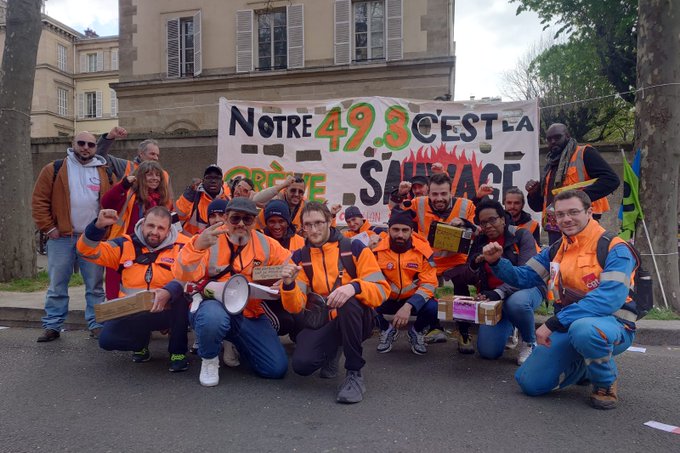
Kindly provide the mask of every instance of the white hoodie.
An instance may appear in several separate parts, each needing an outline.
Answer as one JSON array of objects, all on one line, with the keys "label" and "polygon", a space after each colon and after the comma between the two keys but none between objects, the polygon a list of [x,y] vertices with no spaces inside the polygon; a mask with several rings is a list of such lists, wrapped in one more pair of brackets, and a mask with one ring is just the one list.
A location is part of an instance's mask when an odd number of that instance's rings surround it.
[{"label": "white hoodie", "polygon": [[73,150],[69,147],[66,160],[67,165],[70,199],[71,221],[74,233],[82,233],[90,222],[98,216],[99,208],[99,194],[101,181],[99,175],[98,167],[106,165],[105,159],[97,155],[89,162],[83,165],[75,156]]}]

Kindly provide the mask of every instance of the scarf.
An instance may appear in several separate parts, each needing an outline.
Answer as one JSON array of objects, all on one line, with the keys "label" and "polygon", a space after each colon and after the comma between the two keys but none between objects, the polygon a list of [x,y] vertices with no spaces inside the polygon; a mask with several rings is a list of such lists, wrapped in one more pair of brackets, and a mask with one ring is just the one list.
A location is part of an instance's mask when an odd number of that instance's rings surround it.
[{"label": "scarf", "polygon": [[544,169],[544,176],[542,179],[541,193],[545,193],[545,184],[548,182],[546,176],[550,169],[556,169],[550,189],[561,187],[569,165],[577,146],[576,139],[570,138],[563,149],[563,150],[555,152],[549,151],[547,158],[547,163]]}]

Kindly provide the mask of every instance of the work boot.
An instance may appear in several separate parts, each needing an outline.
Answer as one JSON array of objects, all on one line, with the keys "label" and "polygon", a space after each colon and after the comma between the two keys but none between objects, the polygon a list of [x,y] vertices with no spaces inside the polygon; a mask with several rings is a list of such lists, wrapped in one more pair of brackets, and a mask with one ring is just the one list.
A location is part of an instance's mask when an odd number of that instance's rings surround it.
[{"label": "work boot", "polygon": [[387,330],[381,331],[378,345],[377,346],[377,352],[382,353],[386,353],[390,351],[394,342],[397,338],[399,333],[397,329],[396,329],[390,324]]},{"label": "work boot", "polygon": [[593,390],[590,396],[590,403],[594,408],[604,410],[615,409],[618,403],[617,388],[617,380],[608,387],[600,387],[596,385],[593,386]]},{"label": "work boot", "polygon": [[425,336],[424,332],[417,332],[412,326],[408,331],[409,342],[413,353],[419,355],[423,355],[427,353],[427,349],[424,338]]},{"label": "work boot", "polygon": [[207,387],[216,386],[219,384],[219,357],[215,357],[211,359],[202,358],[202,364],[200,372],[199,380],[202,385]]},{"label": "work boot", "polygon": [[442,330],[437,328],[433,328],[425,336],[425,341],[427,344],[442,343],[447,342],[447,337],[446,333]]},{"label": "work boot", "polygon": [[342,349],[339,346],[334,356],[328,358],[327,360],[321,368],[319,376],[324,379],[332,379],[337,377],[338,373],[339,365],[339,361]]},{"label": "work boot", "polygon": [[458,344],[457,348],[459,353],[468,355],[469,354],[474,354],[475,352],[474,346],[472,343],[472,336],[468,334],[469,335],[464,335],[459,332],[457,332],[454,334]]},{"label": "work boot", "polygon": [[38,336],[37,342],[50,342],[59,338],[60,336],[60,332],[56,330],[50,329],[44,329],[43,333],[39,338]]},{"label": "work boot", "polygon": [[348,404],[357,403],[363,400],[363,395],[365,392],[365,387],[362,376],[360,371],[347,370],[346,378],[340,387],[337,397],[337,402],[339,403]]}]

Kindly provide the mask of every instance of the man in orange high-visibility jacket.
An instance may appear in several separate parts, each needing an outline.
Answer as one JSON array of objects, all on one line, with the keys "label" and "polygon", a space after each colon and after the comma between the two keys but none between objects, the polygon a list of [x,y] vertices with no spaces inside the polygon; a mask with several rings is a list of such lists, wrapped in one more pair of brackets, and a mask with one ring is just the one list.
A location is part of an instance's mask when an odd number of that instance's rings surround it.
[{"label": "man in orange high-visibility jacket", "polygon": [[213,200],[220,199],[229,200],[229,195],[224,188],[222,168],[212,163],[205,169],[202,181],[196,180],[195,184],[189,185],[176,202],[175,207],[185,233],[190,236],[202,232],[208,224],[208,216],[207,212],[208,206]]},{"label": "man in orange high-visibility jacket", "polygon": [[561,240],[532,258],[525,265],[514,267],[507,259],[501,258],[504,248],[494,241],[484,246],[483,255],[495,275],[508,284],[521,290],[548,283],[548,298],[554,300],[555,314],[536,330],[537,347],[514,375],[524,393],[533,396],[540,395],[581,382],[588,378],[594,385],[590,397],[590,404],[598,409],[613,409],[618,404],[617,385],[618,371],[613,357],[625,351],[635,338],[637,306],[629,296],[629,289],[638,264],[635,254],[621,238],[615,237],[609,242],[605,262],[601,265],[597,250],[605,230],[592,217],[592,208],[587,193],[570,189],[555,196],[555,214],[563,235]]},{"label": "man in orange high-visibility jacket", "polygon": [[119,297],[129,296],[144,290],[154,291],[154,305],[150,312],[143,312],[105,322],[99,338],[100,348],[107,350],[133,351],[132,360],[137,363],[150,361],[148,346],[152,331],[170,330],[168,350],[171,356],[170,372],[184,371],[188,368],[187,347],[188,305],[184,297],[182,284],[173,279],[171,267],[188,238],[179,234],[171,224],[171,215],[166,207],[156,206],[147,211],[146,216],[138,221],[133,235],[124,235],[109,241],[102,241],[106,234],[106,229],[118,220],[117,211],[103,208],[96,219],[90,223],[77,243],[78,252],[86,259],[101,266],[119,269],[122,279]]},{"label": "man in orange high-visibility jacket", "polygon": [[363,215],[357,206],[351,206],[345,209],[344,218],[348,228],[342,234],[351,239],[360,234],[365,232],[369,238],[369,248],[373,249],[377,244],[381,238],[385,236],[386,231],[384,227],[373,226],[370,222],[363,217]]},{"label": "man in orange high-visibility jacket", "polygon": [[509,187],[503,194],[503,205],[506,212],[510,215],[513,225],[520,229],[524,229],[530,232],[539,246],[540,246],[540,225],[537,221],[533,220],[530,214],[524,210],[525,204],[525,197],[523,192],[517,187]]},{"label": "man in orange high-visibility jacket", "polygon": [[618,176],[592,145],[579,145],[570,135],[564,124],[556,123],[550,126],[546,133],[546,139],[549,149],[547,160],[540,183],[534,180],[528,181],[526,185],[529,206],[535,211],[543,213],[543,227],[548,233],[550,245],[562,236],[554,216],[553,202],[554,196],[551,190],[594,179],[598,179],[594,183],[582,189],[592,201],[593,218],[599,221],[603,213],[609,211],[609,204],[606,197],[615,191],[620,183]]},{"label": "man in orange high-visibility jacket", "polygon": [[293,370],[298,374],[306,376],[321,368],[321,378],[333,378],[337,376],[340,347],[345,352],[346,377],[337,395],[337,401],[341,403],[356,403],[362,400],[365,389],[361,370],[364,365],[362,342],[370,336],[373,328],[373,308],[381,305],[389,292],[389,287],[372,252],[359,241],[352,241],[331,227],[332,215],[326,206],[317,202],[309,202],[302,210],[302,224],[307,236],[306,245],[293,253],[292,262],[283,266],[281,291],[283,307],[291,313],[300,313],[307,309],[312,310],[313,293],[326,299],[320,324],[305,321],[305,327],[297,334],[297,344],[292,359]]},{"label": "man in orange high-visibility jacket", "polygon": [[[374,250],[378,263],[390,286],[391,292],[389,298],[375,310],[379,313],[377,319],[381,332],[377,352],[384,353],[389,352],[400,328],[406,328],[410,315],[416,316],[416,322],[407,332],[412,352],[419,355],[425,354],[427,350],[424,337],[428,327],[434,326],[437,320],[438,304],[434,298],[434,291],[437,285],[436,269],[432,260],[433,252],[427,241],[413,232],[415,224],[411,211],[401,211],[393,210],[389,220],[388,236],[382,239]],[[385,314],[394,314],[393,322],[389,323],[383,316]]]},{"label": "man in orange high-visibility jacket", "polygon": [[[217,281],[227,281],[233,274],[240,274],[251,282],[254,267],[281,265],[289,260],[290,253],[276,241],[253,229],[258,210],[254,202],[246,198],[238,197],[231,200],[226,207],[227,223],[218,222],[208,227],[199,235],[194,236],[180,253],[173,267],[174,278],[184,281],[196,282],[208,280]],[[266,378],[283,378],[288,368],[287,356],[269,319],[265,315],[260,299],[250,299],[242,313],[235,315],[229,314],[222,303],[213,298],[204,298],[195,310],[193,302],[189,318],[198,341],[198,354],[203,360],[199,379],[202,386],[216,386],[219,382],[219,362],[218,355],[224,339],[233,343],[241,357],[245,357],[257,375]]]}]

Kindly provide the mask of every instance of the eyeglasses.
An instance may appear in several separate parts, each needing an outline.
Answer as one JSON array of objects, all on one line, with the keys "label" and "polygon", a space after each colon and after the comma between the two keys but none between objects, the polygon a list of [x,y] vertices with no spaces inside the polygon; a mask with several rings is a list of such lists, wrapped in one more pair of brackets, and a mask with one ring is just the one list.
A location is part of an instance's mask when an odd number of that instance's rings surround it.
[{"label": "eyeglasses", "polygon": [[485,221],[480,221],[479,224],[481,227],[485,227],[487,226],[496,224],[500,218],[500,217],[495,216],[497,217],[492,217]]},{"label": "eyeglasses", "polygon": [[303,230],[308,231],[320,229],[326,224],[329,223],[326,221],[315,221],[317,222],[309,223],[304,223],[302,226]]},{"label": "eyeglasses", "polygon": [[556,212],[555,215],[556,219],[562,219],[568,216],[568,217],[572,218],[575,217],[580,214],[580,213],[585,211],[585,209],[574,209],[564,212]]},{"label": "eyeglasses", "polygon": [[229,223],[233,225],[238,225],[242,222],[243,222],[245,226],[249,226],[253,224],[255,219],[255,217],[251,215],[243,215],[245,216],[237,215],[233,215],[228,218]]},{"label": "eyeglasses", "polygon": [[75,142],[78,146],[83,147],[86,145],[90,148],[94,148],[96,145],[96,143],[92,142],[82,141],[84,140],[79,140]]}]

